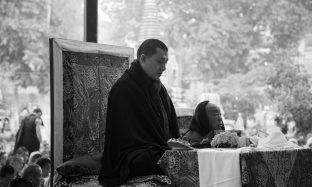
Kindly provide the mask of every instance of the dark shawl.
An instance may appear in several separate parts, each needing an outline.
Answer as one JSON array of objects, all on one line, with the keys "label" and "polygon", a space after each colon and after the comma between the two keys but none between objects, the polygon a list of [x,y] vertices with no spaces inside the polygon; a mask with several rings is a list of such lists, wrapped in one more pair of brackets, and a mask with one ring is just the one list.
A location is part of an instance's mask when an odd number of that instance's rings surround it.
[{"label": "dark shawl", "polygon": [[104,186],[109,186],[120,185],[128,179],[129,173],[129,164],[133,158],[143,152],[152,150],[157,152],[157,150],[163,151],[170,149],[167,145],[168,138],[179,138],[179,132],[175,110],[171,100],[165,88],[160,82],[150,79],[141,67],[138,61],[134,61],[131,66],[114,85],[111,90],[108,99],[104,152],[102,158],[102,169],[99,178],[100,183]]},{"label": "dark shawl", "polygon": [[209,101],[204,101],[197,105],[194,115],[193,115],[189,129],[190,130],[195,131],[201,135],[202,136],[204,136],[210,132],[211,132],[211,129],[208,127],[210,127],[208,123],[209,123],[208,118],[206,114],[206,105],[207,105]]},{"label": "dark shawl", "polygon": [[[209,120],[207,114],[206,107],[209,102],[210,101],[204,101],[200,103],[199,103],[196,108],[188,131],[193,130],[191,131],[195,131],[204,137],[205,136],[209,133],[216,129],[213,129],[209,123]],[[219,130],[224,130],[224,126],[222,126],[221,129],[218,129]]]}]

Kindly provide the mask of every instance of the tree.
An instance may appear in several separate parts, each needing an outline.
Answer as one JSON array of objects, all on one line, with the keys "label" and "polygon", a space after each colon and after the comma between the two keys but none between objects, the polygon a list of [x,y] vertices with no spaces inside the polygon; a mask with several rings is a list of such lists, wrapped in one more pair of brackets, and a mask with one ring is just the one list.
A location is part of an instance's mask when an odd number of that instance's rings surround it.
[{"label": "tree", "polygon": [[[69,1],[67,0],[50,0],[51,2],[51,9],[50,24],[49,33],[51,37],[56,37],[83,41],[84,25],[84,0]],[[101,34],[100,32],[99,35]]]},{"label": "tree", "polygon": [[38,0],[21,1],[15,0],[11,1],[5,0],[0,2],[0,17],[1,21],[0,34],[0,63],[1,69],[5,71],[1,78],[2,80],[7,79],[11,80],[13,85],[26,87],[30,85],[35,85],[39,87],[41,91],[46,92],[49,83],[48,76],[49,69],[48,56],[48,44],[47,37],[49,25],[47,21],[47,10],[48,6],[45,0]]},{"label": "tree", "polygon": [[[193,79],[214,84],[214,91],[220,93],[221,98],[225,99],[222,103],[229,102],[225,98],[232,97],[230,105],[234,105],[236,95],[240,95],[248,101],[255,102],[250,105],[246,103],[242,105],[241,110],[248,111],[248,115],[252,115],[254,107],[263,102],[267,102],[266,93],[264,90],[269,76],[267,72],[278,60],[275,56],[276,51],[282,49],[287,53],[291,53],[297,48],[300,41],[311,27],[311,12],[312,8],[310,1],[304,0],[300,1],[288,0],[264,0],[260,1],[254,0],[237,0],[233,1],[225,0],[214,0],[209,2],[202,0],[193,1],[183,0],[165,0],[159,2],[162,11],[164,27],[164,35],[175,50],[178,61],[184,64],[184,70],[183,74],[184,80]],[[237,111],[229,107],[228,114],[233,114]],[[243,106],[250,106],[245,110]],[[196,67],[196,71],[190,67]]]},{"label": "tree", "polygon": [[271,75],[268,79],[268,86],[267,91],[269,95],[272,100],[277,101],[278,107],[282,115],[285,117],[291,116],[294,121],[296,122],[297,134],[303,134],[305,135],[312,131],[312,105],[311,101],[312,99],[311,86],[308,76],[301,66],[295,63],[294,62],[297,55],[296,53],[289,53],[289,51],[285,51],[281,50],[275,54],[276,64],[272,65],[271,71]]},{"label": "tree", "polygon": [[[201,77],[205,80],[220,79],[228,76],[229,74],[246,73],[250,70],[253,63],[262,63],[266,61],[265,56],[253,61],[249,58],[252,52],[264,48],[271,50],[297,45],[298,39],[302,38],[311,21],[309,17],[311,14],[303,2],[299,3],[292,0],[278,0],[274,1],[268,0],[259,1],[253,0],[238,0],[234,1],[222,0],[207,1],[201,0],[196,1],[180,0],[168,0],[160,2],[165,19],[164,23],[165,33],[170,45],[178,51],[184,48],[188,49],[187,52],[178,53],[179,59],[189,66],[194,63],[201,71]],[[186,68],[185,73],[185,77],[193,73],[187,70],[191,68]]]},{"label": "tree", "polygon": [[269,74],[268,67],[264,66],[260,66],[254,68],[244,75],[242,74],[236,74],[230,75],[216,86],[214,87],[215,91],[221,95],[221,102],[224,109],[225,115],[226,118],[236,120],[239,112],[243,115],[244,122],[246,125],[247,118],[253,118],[254,112],[255,114],[255,109],[262,105],[266,105],[271,104],[267,98],[266,94],[264,90],[263,82],[265,82]]},{"label": "tree", "polygon": [[129,46],[134,47],[137,43],[139,38],[140,24],[142,12],[144,5],[144,0],[113,0],[115,1],[107,0],[103,0],[100,5],[99,5],[104,15],[101,15],[106,17],[100,24],[100,29],[107,35],[103,37],[106,43],[110,43],[116,45]]}]

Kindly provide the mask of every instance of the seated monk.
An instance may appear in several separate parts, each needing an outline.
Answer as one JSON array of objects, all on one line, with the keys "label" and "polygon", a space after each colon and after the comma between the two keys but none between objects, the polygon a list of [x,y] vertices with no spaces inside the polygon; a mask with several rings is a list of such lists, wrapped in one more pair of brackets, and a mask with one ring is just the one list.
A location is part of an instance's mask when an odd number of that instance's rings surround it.
[{"label": "seated monk", "polygon": [[216,105],[208,101],[204,101],[200,103],[199,103],[196,108],[189,128],[186,133],[182,136],[182,139],[190,142],[192,145],[201,143],[201,142],[204,138],[208,138],[212,139],[214,134],[214,130],[225,130],[223,121],[221,117],[221,115],[220,108]]},{"label": "seated monk", "polygon": [[101,173],[99,177],[100,184],[104,186],[117,186],[122,184],[130,178],[140,176],[158,174],[164,174],[156,163],[166,150],[170,149],[166,142],[171,138],[179,138],[179,130],[175,110],[172,102],[164,86],[160,81],[160,77],[165,70],[168,59],[168,48],[164,43],[156,39],[148,39],[143,42],[138,49],[137,54],[137,59],[132,62],[131,66],[113,86],[109,94],[106,122],[104,152],[101,159],[102,165]]}]

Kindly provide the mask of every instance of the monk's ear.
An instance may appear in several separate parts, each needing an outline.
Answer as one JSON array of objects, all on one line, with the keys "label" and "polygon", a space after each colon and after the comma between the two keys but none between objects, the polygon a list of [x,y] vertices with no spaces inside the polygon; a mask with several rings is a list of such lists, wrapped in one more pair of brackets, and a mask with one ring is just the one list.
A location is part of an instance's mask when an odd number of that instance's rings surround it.
[{"label": "monk's ear", "polygon": [[145,54],[141,54],[139,61],[143,64],[145,64],[145,63],[147,56]]}]

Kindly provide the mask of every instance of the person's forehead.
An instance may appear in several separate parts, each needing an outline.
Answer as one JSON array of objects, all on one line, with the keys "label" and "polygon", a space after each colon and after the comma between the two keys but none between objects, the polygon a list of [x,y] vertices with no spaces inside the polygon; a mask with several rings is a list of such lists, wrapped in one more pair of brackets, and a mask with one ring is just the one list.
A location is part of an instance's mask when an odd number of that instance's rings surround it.
[{"label": "person's forehead", "polygon": [[209,112],[220,112],[220,110],[218,106],[212,104],[208,104],[206,107],[206,111]]},{"label": "person's forehead", "polygon": [[156,49],[156,53],[152,56],[156,56],[154,57],[165,60],[168,60],[168,52],[158,47]]}]

